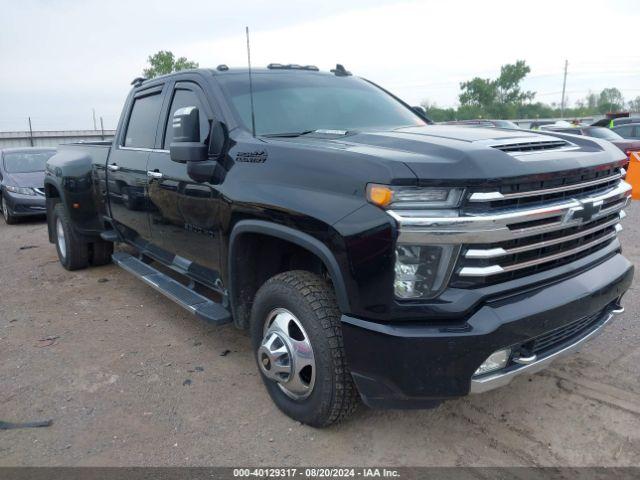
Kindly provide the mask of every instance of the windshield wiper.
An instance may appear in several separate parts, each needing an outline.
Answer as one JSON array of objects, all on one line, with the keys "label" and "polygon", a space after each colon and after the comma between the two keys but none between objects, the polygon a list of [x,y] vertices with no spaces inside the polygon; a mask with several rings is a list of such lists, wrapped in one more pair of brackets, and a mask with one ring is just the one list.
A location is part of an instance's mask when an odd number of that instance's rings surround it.
[{"label": "windshield wiper", "polygon": [[308,134],[313,133],[317,130],[308,130],[300,132],[279,133],[265,134],[261,136],[272,138],[290,138],[302,136]]}]

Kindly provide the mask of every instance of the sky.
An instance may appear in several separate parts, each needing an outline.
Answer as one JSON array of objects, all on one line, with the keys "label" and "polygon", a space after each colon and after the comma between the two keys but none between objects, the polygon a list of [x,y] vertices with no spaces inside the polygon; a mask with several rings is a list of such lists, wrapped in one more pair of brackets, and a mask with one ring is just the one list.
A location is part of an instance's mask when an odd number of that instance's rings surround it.
[{"label": "sky", "polygon": [[104,120],[105,129],[115,128],[132,79],[141,75],[149,55],[163,49],[196,61],[203,67],[246,65],[245,25],[251,29],[252,65],[265,66],[270,62],[313,64],[326,71],[341,62],[353,73],[378,83],[412,105],[427,100],[443,107],[456,106],[460,82],[476,77],[497,77],[501,65],[524,59],[532,69],[522,87],[537,92],[537,101],[560,103],[565,58],[569,63],[566,91],[569,104],[605,87],[619,87],[627,100],[640,96],[640,50],[636,41],[640,15],[637,0],[571,0],[555,1],[451,0],[396,1],[382,0],[273,0],[219,1],[166,0],[150,1],[0,0],[0,131],[25,130],[30,115],[34,130],[93,129],[92,109]]}]

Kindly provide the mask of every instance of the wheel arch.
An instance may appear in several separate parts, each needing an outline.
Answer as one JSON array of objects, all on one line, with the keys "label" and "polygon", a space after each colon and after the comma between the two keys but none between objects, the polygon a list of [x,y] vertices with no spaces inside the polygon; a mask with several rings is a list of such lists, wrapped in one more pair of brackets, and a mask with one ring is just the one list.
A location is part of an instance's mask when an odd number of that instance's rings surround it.
[{"label": "wheel arch", "polygon": [[[267,252],[273,253],[273,248],[280,248],[288,246],[295,246],[294,250],[307,256],[302,260],[306,266],[314,266],[314,261],[325,270],[333,285],[339,308],[343,313],[349,311],[349,303],[344,278],[336,257],[324,243],[308,234],[286,226],[262,220],[241,220],[234,226],[229,240],[228,261],[229,297],[235,324],[242,328],[248,327],[253,297],[262,283],[272,276],[285,270],[278,268],[267,268],[254,273],[253,281],[242,276],[250,270],[251,262],[246,255],[240,256],[238,249],[244,246],[256,257],[258,253],[252,246],[264,246],[262,242],[254,243],[261,239],[274,239],[276,247],[271,244],[266,246]],[[290,269],[301,267],[297,265]]]}]

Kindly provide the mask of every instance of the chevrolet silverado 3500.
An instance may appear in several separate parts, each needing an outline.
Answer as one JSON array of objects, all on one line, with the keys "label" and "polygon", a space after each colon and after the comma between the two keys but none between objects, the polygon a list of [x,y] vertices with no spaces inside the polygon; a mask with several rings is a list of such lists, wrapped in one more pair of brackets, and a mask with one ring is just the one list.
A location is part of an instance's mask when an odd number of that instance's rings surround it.
[{"label": "chevrolet silverado 3500", "polygon": [[[565,134],[431,124],[422,113],[371,82],[354,76],[339,66],[327,74],[311,66],[273,64],[253,71],[250,85],[248,70],[223,67],[178,72],[149,80],[137,79],[126,101],[114,141],[65,145],[48,161],[45,183],[49,238],[55,244],[61,264],[69,271],[112,261],[201,318],[218,325],[231,322],[249,332],[257,365],[269,395],[284,413],[306,424],[323,427],[349,416],[360,399],[373,408],[430,408],[447,399],[487,391],[545,367],[554,359],[578,349],[622,310],[621,298],[632,282],[633,266],[623,257],[617,235],[632,188],[624,181],[627,156],[607,141]],[[116,241],[129,245],[113,253]],[[112,282],[99,288],[117,288]]]}]

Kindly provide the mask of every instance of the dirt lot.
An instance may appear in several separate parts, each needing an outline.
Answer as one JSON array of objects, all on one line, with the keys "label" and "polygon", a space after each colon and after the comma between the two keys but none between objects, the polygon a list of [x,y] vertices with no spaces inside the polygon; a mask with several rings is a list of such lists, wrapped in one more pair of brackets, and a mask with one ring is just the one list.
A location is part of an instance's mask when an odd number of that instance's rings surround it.
[{"label": "dirt lot", "polygon": [[[626,298],[626,311],[581,353],[556,363],[552,368],[533,377],[519,379],[501,390],[446,403],[432,411],[374,411],[363,408],[344,425],[321,431],[303,426],[279,413],[267,395],[256,372],[246,335],[229,326],[218,328],[207,326],[114,265],[71,273],[59,266],[54,247],[47,242],[45,224],[37,220],[9,227],[0,220],[0,421],[54,420],[52,427],[0,431],[0,465],[405,465],[640,465],[640,298],[637,280]],[[631,206],[622,236],[627,256],[638,266],[640,255],[640,203]]]}]

